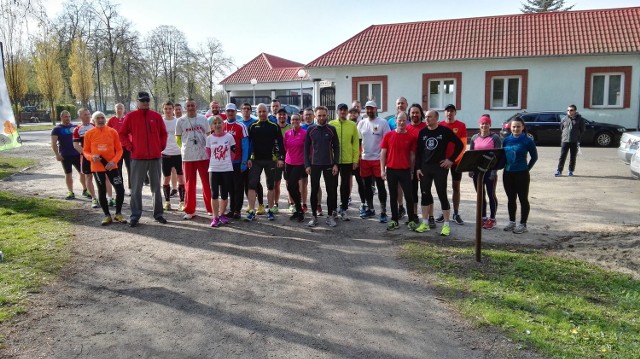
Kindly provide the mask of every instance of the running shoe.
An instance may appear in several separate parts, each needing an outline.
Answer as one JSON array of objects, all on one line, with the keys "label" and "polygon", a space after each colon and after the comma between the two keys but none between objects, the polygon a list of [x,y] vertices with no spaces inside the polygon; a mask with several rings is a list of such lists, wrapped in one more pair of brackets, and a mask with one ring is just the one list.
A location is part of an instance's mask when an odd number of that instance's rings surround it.
[{"label": "running shoe", "polygon": [[277,204],[275,205],[270,209],[273,214],[278,214],[279,212],[279,208]]},{"label": "running shoe", "polygon": [[322,209],[321,205],[318,204],[316,209],[317,215],[318,216],[323,216]]},{"label": "running shoe", "polygon": [[246,221],[254,221],[256,218],[256,212],[253,210],[249,210],[249,211],[247,215],[244,219]]},{"label": "running shoe", "polygon": [[228,219],[233,218],[234,214],[234,212],[230,210],[225,214]]},{"label": "running shoe", "polygon": [[[328,215],[326,220],[326,224],[330,227],[336,227],[337,225],[336,221],[335,220],[334,216]],[[335,212],[334,213],[335,215]]]},{"label": "running shoe", "polygon": [[484,223],[482,227],[484,229],[488,230],[492,230],[496,225],[496,220],[492,218],[488,218]]},{"label": "running shoe", "polygon": [[242,218],[241,213],[239,212],[234,212],[232,218],[237,220]]},{"label": "running shoe", "polygon": [[397,221],[392,220],[392,221],[389,222],[386,229],[387,231],[391,231],[395,230],[399,228],[399,225]]},{"label": "running shoe", "polygon": [[414,230],[419,233],[423,233],[430,230],[429,225],[426,223],[423,222]]},{"label": "running shoe", "polygon": [[388,217],[386,213],[385,212],[381,212],[379,218],[379,222],[382,223],[387,223],[388,221]]},{"label": "running shoe", "polygon": [[450,228],[449,224],[444,224],[441,231],[440,235],[443,236],[449,236],[450,234]]},{"label": "running shoe", "polygon": [[433,216],[429,216],[428,219],[428,225],[430,229],[432,229],[436,228],[436,222]]},{"label": "running shoe", "polygon": [[513,231],[515,229],[516,225],[516,223],[511,221],[506,225],[503,230],[506,231]]},{"label": "running shoe", "polygon": [[116,205],[115,199],[114,198],[110,198],[112,199],[109,199],[108,204],[109,207],[115,207]]},{"label": "running shoe", "polygon": [[92,198],[92,197],[90,193],[87,189],[84,189],[82,193],[82,197],[83,196],[87,198]]},{"label": "running shoe", "polygon": [[299,214],[298,212],[294,212],[289,218],[289,220],[298,220],[299,218]]},{"label": "running shoe", "polygon": [[513,230],[512,232],[515,234],[521,234],[527,232],[528,232],[527,228],[525,224],[518,224]]},{"label": "running shoe", "polygon": [[311,220],[308,222],[308,226],[311,227],[316,227],[318,224],[318,220],[317,216],[313,216]]},{"label": "running shoe", "polygon": [[569,171],[568,174],[569,177],[573,177],[574,175],[573,171]]},{"label": "running shoe", "polygon": [[410,223],[409,221],[407,225],[409,229],[409,230],[414,231],[420,226],[414,221],[410,221]]},{"label": "running shoe", "polygon": [[72,191],[68,191],[67,196],[64,198],[67,200],[71,200],[75,199],[75,195]]},{"label": "running shoe", "polygon": [[101,225],[104,226],[111,224],[113,221],[111,216],[109,216],[111,215],[107,216],[102,220]]},{"label": "running shoe", "polygon": [[159,216],[154,219],[156,223],[157,222],[162,224],[166,224],[167,222],[167,221],[164,217],[160,215],[161,216]]},{"label": "running shoe", "polygon": [[163,208],[163,209],[168,211],[172,210],[171,205],[172,204],[168,201],[165,201]]},{"label": "running shoe", "polygon": [[400,206],[399,209],[398,218],[401,219],[406,215],[406,209],[402,206]]},{"label": "running shoe", "polygon": [[251,209],[250,208],[248,204],[246,207],[242,209],[243,212],[248,214]]},{"label": "running shoe", "polygon": [[453,220],[456,224],[461,225],[465,224],[464,223],[464,222],[459,214],[454,214],[453,216]]},{"label": "running shoe", "polygon": [[289,206],[289,210],[291,214],[296,213],[296,209],[294,204],[290,204]]},{"label": "running shoe", "polygon": [[229,224],[229,217],[223,214],[224,215],[222,215],[218,218],[221,224],[225,224],[223,225]]},{"label": "running shoe", "polygon": [[275,219],[274,213],[272,209],[268,209],[266,215],[267,215],[267,219],[270,221],[274,221]]},{"label": "running shoe", "polygon": [[123,215],[121,214],[116,214],[113,219],[114,222],[119,223],[125,223],[127,222]]},{"label": "running shoe", "polygon": [[554,175],[556,177],[560,177],[562,175],[561,171],[557,170]]},{"label": "running shoe", "polygon": [[347,210],[342,210],[341,208],[340,215],[341,220],[346,221],[350,221],[350,219],[347,215]]},{"label": "running shoe", "polygon": [[257,211],[256,210],[255,214],[260,215],[264,215],[266,212],[265,208],[263,204],[259,204]]},{"label": "running shoe", "polygon": [[362,218],[366,218],[366,213],[367,207],[365,205],[361,205],[360,208],[359,212],[359,216]]},{"label": "running shoe", "polygon": [[220,217],[214,217],[211,222],[210,226],[215,228],[220,226],[221,222],[219,218]]},{"label": "running shoe", "polygon": [[196,217],[196,214],[195,213],[189,214],[188,213],[183,216],[184,221],[185,220],[187,220],[194,219],[192,218]]},{"label": "running shoe", "polygon": [[93,198],[92,200],[92,204],[91,207],[94,208],[98,208],[99,206],[99,204],[97,198]]},{"label": "running shoe", "polygon": [[366,219],[364,218],[368,218],[375,217],[376,213],[375,214],[375,210],[370,209],[366,209],[364,213],[361,214],[361,218]]},{"label": "running shoe", "polygon": [[180,201],[179,207],[179,211],[184,211],[185,207],[185,204],[183,200],[181,203]]},{"label": "running shoe", "polygon": [[443,223],[444,221],[444,217],[442,213],[440,216],[435,219],[435,222],[439,223]]}]

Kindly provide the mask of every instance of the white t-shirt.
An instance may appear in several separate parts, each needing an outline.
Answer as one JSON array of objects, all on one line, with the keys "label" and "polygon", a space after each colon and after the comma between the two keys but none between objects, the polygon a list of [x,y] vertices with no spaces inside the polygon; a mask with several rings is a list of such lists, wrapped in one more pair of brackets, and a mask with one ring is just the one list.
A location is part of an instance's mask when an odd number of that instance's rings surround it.
[{"label": "white t-shirt", "polygon": [[181,149],[183,162],[207,160],[208,159],[205,150],[207,134],[210,131],[207,119],[202,115],[198,114],[195,118],[191,118],[185,115],[178,119],[175,130],[175,136],[181,136],[182,145]]},{"label": "white t-shirt", "polygon": [[233,170],[231,147],[236,144],[234,138],[231,134],[227,133],[217,136],[212,133],[206,138],[206,147],[211,150],[211,154],[208,172],[229,172]]},{"label": "white t-shirt", "polygon": [[181,154],[181,148],[177,145],[175,135],[175,130],[177,122],[177,119],[174,118],[170,120],[163,118],[166,128],[168,134],[167,143],[165,148],[162,152],[162,154],[170,156],[175,156]]},{"label": "white t-shirt", "polygon": [[365,116],[357,125],[358,132],[362,141],[362,160],[379,160],[381,155],[380,144],[385,134],[391,130],[387,121],[379,117],[372,120]]}]

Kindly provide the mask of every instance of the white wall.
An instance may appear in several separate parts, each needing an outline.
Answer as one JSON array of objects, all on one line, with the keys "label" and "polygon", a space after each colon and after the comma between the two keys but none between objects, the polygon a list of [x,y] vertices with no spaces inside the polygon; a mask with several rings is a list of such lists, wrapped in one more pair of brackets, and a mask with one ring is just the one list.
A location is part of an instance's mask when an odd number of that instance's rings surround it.
[{"label": "white wall", "polygon": [[[528,69],[528,87],[527,106],[526,111],[553,110],[564,111],[568,105],[573,103],[586,118],[597,121],[620,124],[628,128],[636,128],[638,121],[640,94],[640,55],[562,57],[455,61],[375,66],[367,66],[332,68],[309,68],[310,77],[336,81],[336,103],[352,101],[351,77],[388,75],[388,97],[385,101],[387,111],[379,115],[384,117],[395,113],[395,99],[400,96],[406,97],[409,103],[421,103],[423,73],[462,72],[462,110],[458,111],[457,118],[466,123],[468,127],[477,128],[477,121],[481,114],[490,113],[495,127],[519,110],[484,110],[485,71]],[[584,102],[585,68],[602,66],[632,66],[631,89],[624,89],[631,92],[631,107],[624,109],[608,109],[588,110],[582,109]]]}]

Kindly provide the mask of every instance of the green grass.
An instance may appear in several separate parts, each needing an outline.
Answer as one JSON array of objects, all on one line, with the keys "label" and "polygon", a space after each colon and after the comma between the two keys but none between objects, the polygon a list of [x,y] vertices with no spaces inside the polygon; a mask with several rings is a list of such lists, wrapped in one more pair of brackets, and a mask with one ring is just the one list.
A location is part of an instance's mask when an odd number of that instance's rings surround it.
[{"label": "green grass", "polygon": [[[52,280],[66,261],[69,255],[65,245],[70,237],[71,229],[68,220],[72,206],[68,202],[18,196],[7,192],[0,192],[0,249],[4,255],[4,261],[0,263],[0,323],[19,313],[23,313],[27,307],[26,298],[29,293],[37,292],[41,286]],[[34,161],[0,156],[0,179],[25,167]]]},{"label": "green grass", "polygon": [[46,124],[41,124],[29,126],[26,126],[22,125],[18,131],[19,132],[28,132],[33,131],[52,130],[55,126],[50,123]]},{"label": "green grass", "polygon": [[0,180],[9,176],[12,174],[17,172],[29,166],[34,165],[35,161],[28,159],[9,157],[0,155]]},{"label": "green grass", "polygon": [[559,259],[534,250],[483,250],[483,264],[476,264],[473,249],[442,247],[424,243],[408,242],[403,247],[402,257],[408,260],[418,270],[435,275],[438,288],[455,303],[464,315],[479,326],[490,325],[499,327],[511,338],[527,344],[546,355],[557,358],[637,358],[640,351],[640,283],[626,275],[609,272],[584,262]]}]

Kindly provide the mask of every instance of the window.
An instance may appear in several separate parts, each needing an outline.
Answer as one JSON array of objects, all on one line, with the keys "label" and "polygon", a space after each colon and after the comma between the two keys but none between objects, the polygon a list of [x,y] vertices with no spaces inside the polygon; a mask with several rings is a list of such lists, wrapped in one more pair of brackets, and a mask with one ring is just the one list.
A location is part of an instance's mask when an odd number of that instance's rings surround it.
[{"label": "window", "polygon": [[443,110],[446,105],[453,104],[460,110],[462,106],[461,101],[462,72],[453,72],[451,73],[429,73],[423,74],[423,79],[422,106],[426,109],[430,108],[437,110]]},{"label": "window", "polygon": [[503,71],[487,71],[485,81],[485,109],[522,109],[527,107],[527,98],[528,70],[507,70]]},{"label": "window", "polygon": [[491,108],[507,108],[511,109],[516,108],[520,108],[520,77],[494,77],[492,80],[492,97]]},{"label": "window", "polygon": [[374,99],[374,100],[378,106],[378,112],[385,112],[387,107],[386,103],[387,99],[387,76],[369,76],[365,77],[352,77],[352,98],[360,100],[363,110],[366,102],[370,99]]},{"label": "window", "polygon": [[616,74],[594,74],[592,77],[591,107],[622,107],[623,84],[622,79],[625,76],[621,73]]},{"label": "window", "polygon": [[553,113],[540,113],[537,118],[535,122],[542,122],[547,123],[551,122],[552,123],[559,123],[560,119],[558,118],[557,114]]},{"label": "window", "polygon": [[585,70],[585,81],[584,104],[585,108],[630,108],[631,82],[631,66],[620,66],[618,67],[587,67]]}]

